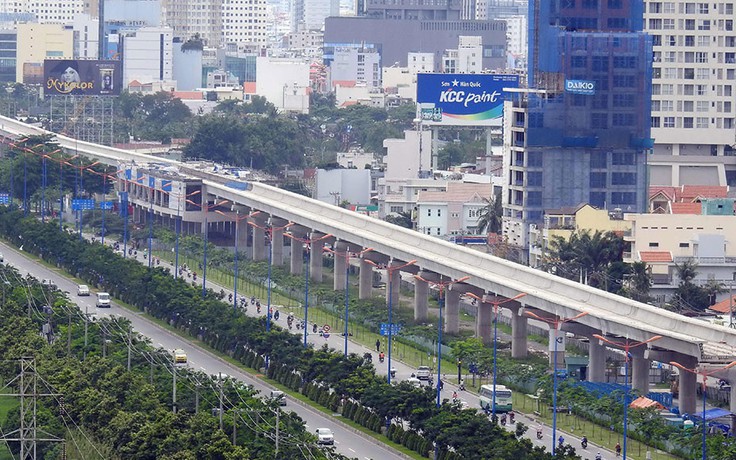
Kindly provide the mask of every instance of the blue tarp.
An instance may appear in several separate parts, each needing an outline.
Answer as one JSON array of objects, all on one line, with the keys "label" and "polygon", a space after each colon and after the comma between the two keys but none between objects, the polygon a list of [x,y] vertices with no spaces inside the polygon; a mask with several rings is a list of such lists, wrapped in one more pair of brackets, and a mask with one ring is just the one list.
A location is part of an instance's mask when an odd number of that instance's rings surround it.
[{"label": "blue tarp", "polygon": [[[732,415],[732,413],[727,410],[720,408],[713,408],[705,411],[705,420],[708,421]],[[702,419],[703,413],[700,411],[696,413],[690,415],[692,419]]]}]

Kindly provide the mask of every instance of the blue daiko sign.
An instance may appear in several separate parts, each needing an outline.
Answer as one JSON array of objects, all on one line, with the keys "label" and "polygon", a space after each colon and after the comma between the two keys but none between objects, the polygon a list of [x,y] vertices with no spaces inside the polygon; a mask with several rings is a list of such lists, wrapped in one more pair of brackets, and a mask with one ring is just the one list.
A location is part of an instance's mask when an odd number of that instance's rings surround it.
[{"label": "blue daiko sign", "polygon": [[585,95],[595,95],[595,81],[585,80],[565,80],[565,91],[569,93]]},{"label": "blue daiko sign", "polygon": [[427,74],[419,73],[417,77],[417,97],[418,115],[423,124],[431,125],[490,126],[501,126],[503,111],[503,103],[507,96],[503,88],[517,88],[519,84],[519,75],[493,74]]}]

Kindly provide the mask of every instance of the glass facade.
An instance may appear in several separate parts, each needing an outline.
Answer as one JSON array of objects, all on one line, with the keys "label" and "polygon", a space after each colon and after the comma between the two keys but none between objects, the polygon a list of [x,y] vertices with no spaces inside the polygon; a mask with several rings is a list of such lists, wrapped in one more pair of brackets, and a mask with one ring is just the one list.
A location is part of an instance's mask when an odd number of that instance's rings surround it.
[{"label": "glass facade", "polygon": [[[517,216],[528,222],[540,222],[544,210],[589,203],[600,208],[619,208],[628,213],[645,211],[647,198],[646,155],[654,145],[650,135],[652,64],[652,39],[643,32],[643,2],[635,0],[532,0],[529,7],[529,93],[518,96],[513,105],[524,110],[523,129],[512,133],[512,148],[522,155],[521,160],[511,164],[508,205],[516,206],[519,212],[508,214]],[[514,191],[516,184],[525,184]]]}]

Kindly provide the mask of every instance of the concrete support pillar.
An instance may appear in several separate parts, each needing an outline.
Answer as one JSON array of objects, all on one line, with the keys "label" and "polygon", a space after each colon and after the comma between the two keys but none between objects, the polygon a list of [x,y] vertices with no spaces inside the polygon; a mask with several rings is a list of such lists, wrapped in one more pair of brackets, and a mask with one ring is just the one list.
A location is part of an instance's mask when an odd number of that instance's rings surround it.
[{"label": "concrete support pillar", "polygon": [[361,300],[370,298],[372,294],[372,286],[373,266],[365,259],[360,259],[359,278],[359,298]]},{"label": "concrete support pillar", "polygon": [[233,225],[237,225],[237,240],[238,238],[237,244],[239,252],[247,252],[248,238],[248,226],[245,221],[240,221]]},{"label": "concrete support pillar", "polygon": [[650,361],[643,356],[646,349],[642,347],[638,347],[630,350],[630,354],[632,355],[631,361],[632,375],[632,388],[639,391],[641,394],[646,395],[649,390],[649,379]]},{"label": "concrete support pillar", "polygon": [[414,316],[415,320],[425,322],[428,318],[428,300],[429,286],[427,282],[417,278],[414,282]]},{"label": "concrete support pillar", "polygon": [[301,241],[296,240],[292,239],[291,243],[290,266],[290,273],[294,275],[298,275],[302,273],[303,267],[303,250]]},{"label": "concrete support pillar", "polygon": [[512,339],[511,347],[512,358],[516,359],[525,358],[528,356],[528,317],[519,314],[519,308],[510,307],[511,315]]},{"label": "concrete support pillar", "polygon": [[[679,409],[681,414],[692,414],[696,412],[697,397],[696,389],[698,385],[697,379],[697,375],[686,371],[679,371],[679,395],[678,399]],[[695,357],[683,355],[677,362],[690,369],[694,369],[698,363]]]},{"label": "concrete support pillar", "polygon": [[319,283],[323,281],[323,259],[322,261],[324,243],[321,239],[320,241],[315,241],[310,243],[310,256],[309,260],[310,266],[310,280]]},{"label": "concrete support pillar", "polygon": [[448,290],[446,289],[444,293],[445,299],[445,304],[444,319],[445,317],[444,330],[446,333],[455,334],[459,333],[459,303],[461,295],[459,291]]},{"label": "concrete support pillar", "polygon": [[476,336],[480,338],[485,345],[493,345],[493,307],[491,304],[483,302],[478,302],[478,311],[476,317]]},{"label": "concrete support pillar", "polygon": [[[555,353],[556,355],[556,363],[557,369],[565,369],[565,332],[558,330],[556,331],[553,325],[550,325],[549,330],[549,345],[548,349],[549,355],[549,364],[554,370],[555,362]],[[555,342],[557,343],[555,347]]]},{"label": "concrete support pillar", "polygon": [[589,362],[587,370],[587,380],[591,382],[605,382],[605,367],[606,363],[605,354],[606,347],[600,343],[600,340],[589,334]]},{"label": "concrete support pillar", "polygon": [[265,233],[264,229],[259,227],[253,226],[252,231],[253,239],[252,237],[253,256],[253,260],[258,261],[266,259],[266,252]]},{"label": "concrete support pillar", "polygon": [[272,232],[271,251],[272,249],[272,264],[275,266],[282,266],[284,262],[284,229],[274,229]]},{"label": "concrete support pillar", "polygon": [[[386,270],[388,278],[386,288],[386,301],[388,305],[390,303],[395,306],[398,306],[399,302],[400,284],[401,279],[400,274],[400,270],[394,270],[392,271]],[[392,262],[389,266],[398,266],[402,264]],[[389,295],[392,297],[389,300]]]},{"label": "concrete support pillar", "polygon": [[345,290],[347,262],[346,257],[347,245],[343,243],[335,243],[333,289],[336,291],[341,291]]}]

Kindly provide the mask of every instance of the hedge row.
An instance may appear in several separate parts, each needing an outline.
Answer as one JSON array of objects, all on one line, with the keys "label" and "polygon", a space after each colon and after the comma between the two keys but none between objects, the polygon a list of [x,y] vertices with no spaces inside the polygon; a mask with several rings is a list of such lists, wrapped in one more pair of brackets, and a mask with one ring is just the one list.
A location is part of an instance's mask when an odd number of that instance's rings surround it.
[{"label": "hedge row", "polygon": [[300,391],[324,406],[337,409],[340,401],[351,400],[360,407],[350,417],[369,428],[378,431],[396,420],[412,428],[400,437],[402,444],[426,456],[434,442],[463,458],[472,459],[503,458],[546,460],[553,458],[526,440],[519,440],[475,411],[461,411],[448,403],[436,408],[431,390],[417,389],[407,384],[390,385],[382,378],[376,376],[372,365],[353,353],[347,357],[326,347],[320,349],[304,348],[298,337],[278,327],[266,332],[265,318],[247,317],[221,301],[211,289],[203,299],[200,289],[192,287],[183,280],[174,278],[163,268],[148,268],[135,261],[118,256],[109,248],[82,240],[59,230],[57,225],[30,218],[24,219],[19,212],[1,208],[0,213],[0,234],[13,243],[60,266],[128,303],[197,337],[219,351],[231,355],[244,364],[258,369],[264,366],[264,356],[270,357],[269,375],[290,388]]}]

